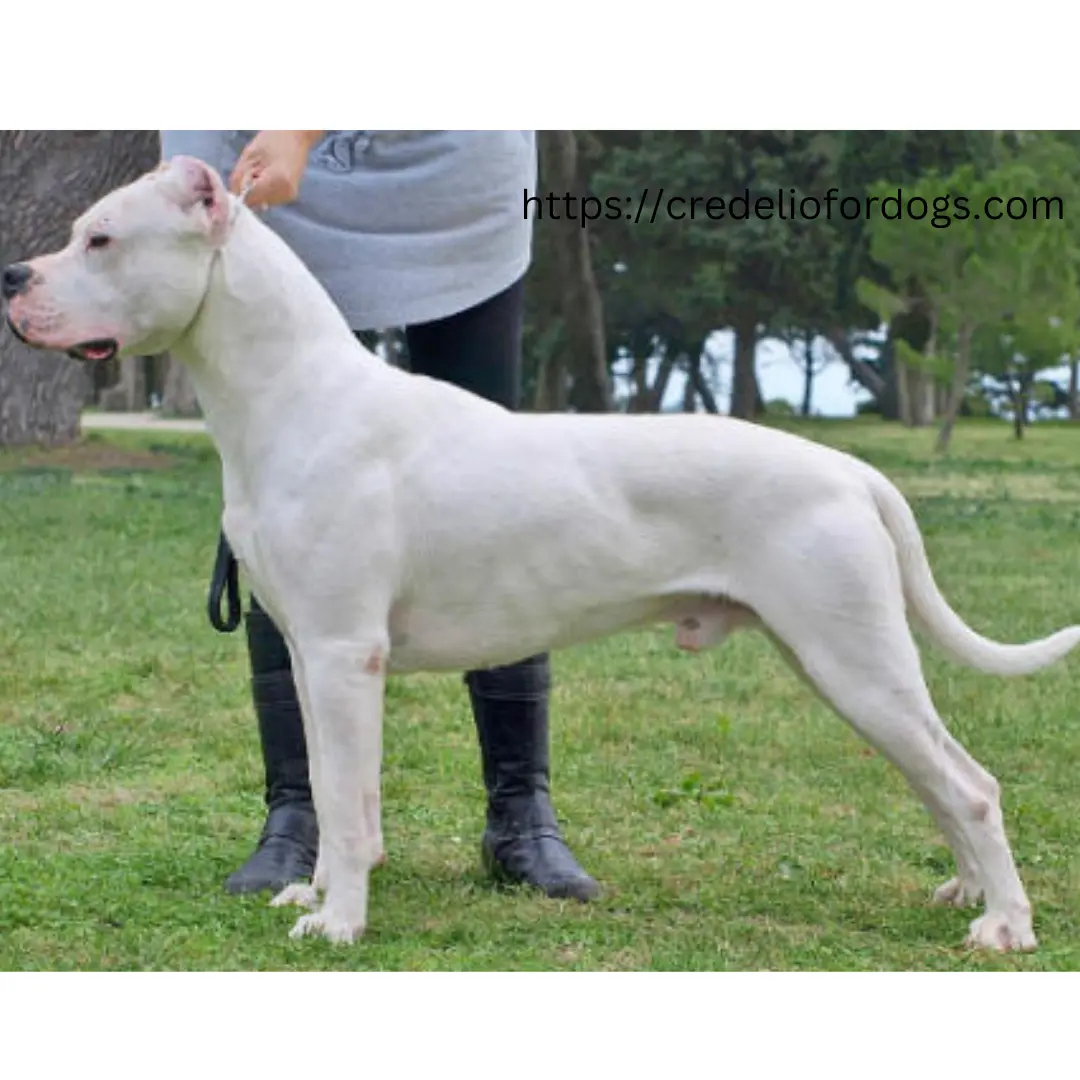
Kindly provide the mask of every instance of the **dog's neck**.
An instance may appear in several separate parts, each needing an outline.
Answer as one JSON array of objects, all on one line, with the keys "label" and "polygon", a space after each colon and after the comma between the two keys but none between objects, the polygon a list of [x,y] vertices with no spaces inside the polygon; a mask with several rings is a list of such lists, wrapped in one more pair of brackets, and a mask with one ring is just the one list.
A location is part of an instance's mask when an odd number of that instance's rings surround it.
[{"label": "dog's neck", "polygon": [[190,372],[210,432],[227,469],[232,465],[248,474],[283,427],[294,426],[298,412],[309,410],[314,418],[322,410],[332,408],[346,385],[356,394],[363,382],[376,378],[387,366],[361,347],[332,299],[287,244],[245,207],[240,207],[228,239],[213,262],[206,294],[196,318],[172,351]]}]

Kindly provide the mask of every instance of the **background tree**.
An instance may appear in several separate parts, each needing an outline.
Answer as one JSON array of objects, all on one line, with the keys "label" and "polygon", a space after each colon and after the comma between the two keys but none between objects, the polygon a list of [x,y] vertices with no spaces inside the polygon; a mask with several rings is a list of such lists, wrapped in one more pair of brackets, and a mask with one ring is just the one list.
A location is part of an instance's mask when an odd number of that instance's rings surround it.
[{"label": "background tree", "polygon": [[[915,199],[928,209],[921,221],[907,213],[897,222],[876,218],[870,222],[871,255],[907,288],[895,294],[898,309],[925,311],[929,327],[921,354],[902,341],[896,356],[903,372],[917,375],[923,400],[932,407],[938,396],[926,391],[930,380],[948,381],[949,390],[940,396],[943,416],[938,439],[938,450],[946,450],[973,373],[972,358],[976,336],[1006,320],[1031,344],[1031,355],[1049,356],[1051,320],[1071,295],[1065,286],[1076,252],[1069,226],[1061,222],[1036,220],[1032,215],[1044,193],[1059,180],[1074,154],[1059,144],[1026,143],[982,176],[969,164],[944,175],[932,171],[905,188],[904,199],[909,209]],[[978,211],[991,198],[1023,199],[1028,210],[1019,221],[1004,214],[997,221]],[[968,196],[971,216],[963,220],[955,219],[957,195]],[[936,226],[933,220],[934,199],[949,199]],[[912,381],[906,401],[901,382],[901,398],[916,423],[917,405],[910,400]],[[1032,371],[1026,370],[1019,393],[1026,395]],[[872,188],[881,198],[888,194],[887,184]],[[863,280],[864,298],[872,284]],[[878,298],[888,295],[887,290],[875,289]],[[1001,371],[1012,371],[1013,359]]]},{"label": "background tree", "polygon": [[[65,244],[73,219],[111,189],[133,179],[156,164],[159,153],[156,131],[13,131],[0,131],[0,266]],[[6,329],[0,332],[0,444],[59,444],[75,440],[90,385],[85,367],[62,356],[31,350],[16,340]]]},{"label": "background tree", "polygon": [[[787,202],[821,186],[828,177],[834,143],[819,132],[622,132],[609,142],[602,136],[603,158],[593,171],[593,193],[607,205],[623,203],[624,214],[598,222],[600,275],[609,309],[609,337],[632,362],[639,387],[645,370],[666,378],[676,370],[713,396],[706,375],[706,341],[716,329],[730,329],[734,337],[731,413],[751,419],[763,409],[755,368],[757,345],[765,335],[811,318],[811,312],[829,303],[820,268],[833,257],[834,235],[817,223],[786,213]],[[673,207],[676,218],[667,209],[672,195],[684,199]],[[657,401],[659,395],[638,393],[633,398]],[[772,214],[768,217],[755,213],[755,207]]]},{"label": "background tree", "polygon": [[[606,332],[618,406],[635,410],[659,408],[671,383],[687,379],[717,396],[718,388],[705,344],[716,330],[729,330],[734,338],[731,411],[749,417],[763,410],[756,368],[757,344],[768,337],[825,338],[884,416],[897,416],[899,391],[893,361],[896,340],[904,340],[918,353],[924,350],[929,331],[929,314],[914,303],[897,312],[881,336],[879,315],[861,301],[856,283],[864,277],[885,288],[895,288],[889,269],[872,259],[867,218],[834,201],[830,218],[822,204],[817,219],[789,211],[805,197],[821,199],[832,188],[838,198],[864,199],[880,180],[902,187],[933,168],[949,170],[964,162],[983,172],[1001,158],[1007,139],[993,132],[619,132],[577,133],[589,165],[590,193],[623,206],[624,214],[606,215],[593,226],[591,253],[604,307]],[[652,217],[660,196],[702,196],[693,218],[672,219],[664,206]],[[773,215],[766,220],[748,212],[760,198],[772,199]],[[724,215],[709,217],[703,204],[708,197],[725,199]],[[701,408],[709,406],[695,390],[694,399]],[[537,275],[545,255],[538,245]],[[545,340],[554,352],[555,329]]]},{"label": "background tree", "polygon": [[[887,419],[913,424],[930,423],[934,411],[926,405],[933,400],[932,380],[920,369],[905,368],[898,356],[917,357],[925,352],[931,333],[930,314],[911,281],[895,281],[890,269],[874,259],[871,249],[872,221],[882,225],[880,212],[832,222],[840,234],[837,259],[833,269],[834,299],[828,310],[833,319],[825,335],[849,367],[853,380],[872,395],[871,409]],[[909,186],[931,171],[946,174],[966,164],[979,176],[993,167],[1006,151],[1007,138],[1001,133],[982,131],[875,131],[835,132],[834,178],[841,195],[864,201],[873,194],[894,196],[905,202],[913,193]],[[884,335],[880,335],[880,313],[863,302],[861,284],[866,282],[910,296],[911,303],[893,311],[884,323]]]},{"label": "background tree", "polygon": [[579,412],[607,412],[612,404],[602,302],[593,269],[588,219],[582,214],[581,199],[587,193],[579,167],[578,143],[574,132],[556,130],[538,132],[541,192],[551,191],[570,196],[574,203],[562,208],[558,217],[545,220],[542,225],[551,233],[558,271],[559,310],[562,318],[564,352],[572,373],[572,387],[568,403]]},{"label": "background tree", "polygon": [[829,349],[827,344],[815,330],[810,329],[800,332],[781,336],[780,340],[788,347],[792,358],[798,365],[803,376],[803,390],[801,403],[799,407],[799,415],[809,417],[812,413],[813,388],[815,380],[826,368],[835,356],[835,352]]}]

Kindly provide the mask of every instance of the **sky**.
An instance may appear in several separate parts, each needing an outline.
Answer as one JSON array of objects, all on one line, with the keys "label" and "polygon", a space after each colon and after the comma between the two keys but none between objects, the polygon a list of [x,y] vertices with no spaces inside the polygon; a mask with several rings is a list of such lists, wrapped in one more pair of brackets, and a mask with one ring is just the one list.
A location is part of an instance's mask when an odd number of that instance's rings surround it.
[{"label": "sky", "polygon": [[[764,400],[786,399],[797,411],[801,406],[804,384],[801,357],[796,356],[781,342],[769,338],[758,345],[756,367],[760,389]],[[855,414],[857,403],[869,399],[869,395],[856,386],[852,386],[847,365],[824,343],[819,341],[816,347],[819,362],[827,355],[832,358],[815,378],[811,406],[812,414],[834,417],[849,417]],[[708,350],[720,360],[717,404],[723,413],[729,411],[734,334],[731,330],[715,332],[707,343]],[[673,378],[665,398],[665,406],[679,407],[685,380]]]}]

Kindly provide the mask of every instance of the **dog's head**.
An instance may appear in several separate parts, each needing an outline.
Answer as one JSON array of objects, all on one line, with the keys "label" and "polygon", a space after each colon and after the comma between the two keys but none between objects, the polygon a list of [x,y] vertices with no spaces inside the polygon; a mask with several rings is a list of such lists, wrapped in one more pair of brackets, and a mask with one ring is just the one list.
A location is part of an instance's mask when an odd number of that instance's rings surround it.
[{"label": "dog's head", "polygon": [[178,156],[130,184],[108,194],[76,221],[66,248],[3,268],[0,286],[7,305],[7,322],[17,337],[33,347],[62,351],[81,360],[105,360],[117,355],[150,355],[167,350],[194,320],[207,289],[214,255],[227,238],[233,202],[216,171],[197,159]]}]

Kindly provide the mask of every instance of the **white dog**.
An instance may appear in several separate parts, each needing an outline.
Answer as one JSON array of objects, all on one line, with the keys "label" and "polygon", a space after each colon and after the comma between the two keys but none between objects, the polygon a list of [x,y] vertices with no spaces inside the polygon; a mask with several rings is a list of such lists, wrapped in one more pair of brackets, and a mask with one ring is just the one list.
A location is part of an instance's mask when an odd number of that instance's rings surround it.
[{"label": "white dog", "polygon": [[224,530],[255,591],[288,641],[301,701],[321,840],[313,883],[290,887],[273,900],[312,907],[291,930],[352,942],[366,927],[369,871],[382,853],[380,779],[384,681],[388,672],[474,668],[500,664],[659,620],[674,623],[679,647],[701,650],[740,626],[764,629],[798,673],[901,770],[939,824],[957,859],[958,875],[935,892],[936,900],[961,906],[985,897],[985,912],[971,924],[969,942],[994,949],[1034,948],[1031,909],[1004,833],[998,784],[948,733],[931,702],[905,612],[909,610],[956,660],[1002,676],[1033,672],[1061,658],[1080,641],[1080,626],[1025,645],[1000,645],[973,632],[948,605],[934,583],[914,517],[902,496],[879,472],[850,456],[787,434],[716,416],[590,416],[514,414],[449,385],[400,372],[367,352],[302,262],[198,160],[178,158],[101,200],[76,222],[66,249],[4,269],[9,325],[25,342],[85,359],[169,351],[189,367],[223,466]]}]

